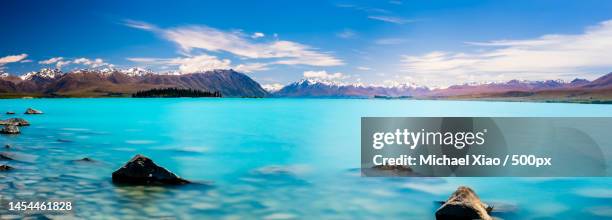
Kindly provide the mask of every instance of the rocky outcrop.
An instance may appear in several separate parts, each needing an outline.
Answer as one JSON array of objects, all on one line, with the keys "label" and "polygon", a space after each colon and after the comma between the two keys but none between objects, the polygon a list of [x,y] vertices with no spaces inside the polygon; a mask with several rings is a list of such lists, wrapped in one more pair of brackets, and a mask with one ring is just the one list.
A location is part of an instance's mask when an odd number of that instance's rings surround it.
[{"label": "rocky outcrop", "polygon": [[20,118],[9,118],[11,119],[1,120],[0,121],[0,125],[6,125],[23,126],[29,126],[30,124],[27,120]]},{"label": "rocky outcrop", "polygon": [[43,112],[42,111],[31,108],[28,108],[25,113],[26,114],[43,114]]},{"label": "rocky outcrop", "polygon": [[8,171],[14,169],[13,167],[6,165],[0,165],[0,171]]},{"label": "rocky outcrop", "polygon": [[15,112],[9,111],[6,112],[7,115],[11,115],[15,114]]},{"label": "rocky outcrop", "polygon": [[471,188],[464,186],[460,186],[440,208],[435,212],[436,220],[470,220],[475,219],[492,220],[488,213],[493,209],[479,200],[479,198]]},{"label": "rocky outcrop", "polygon": [[157,165],[150,159],[142,155],[136,155],[122,167],[114,172],[113,171],[112,178],[113,183],[119,184],[142,185],[178,185],[190,183],[191,182],[181,178],[164,168]]},{"label": "rocky outcrop", "polygon": [[1,130],[0,128],[0,133],[5,134],[19,134],[20,132],[19,128],[17,126],[13,125],[5,125]]}]

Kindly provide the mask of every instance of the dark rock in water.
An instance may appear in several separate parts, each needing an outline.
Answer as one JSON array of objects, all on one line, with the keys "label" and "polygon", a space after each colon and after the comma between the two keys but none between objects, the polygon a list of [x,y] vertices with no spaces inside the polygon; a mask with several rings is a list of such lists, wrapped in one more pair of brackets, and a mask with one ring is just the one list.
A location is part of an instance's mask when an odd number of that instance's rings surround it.
[{"label": "dark rock in water", "polygon": [[9,111],[7,112],[6,113],[6,114],[11,115],[15,114],[15,112]]},{"label": "dark rock in water", "polygon": [[410,172],[414,171],[409,167],[404,165],[375,165],[377,166],[373,166],[372,168],[380,170],[387,170],[398,171],[406,172]]},{"label": "dark rock in water", "polygon": [[28,108],[25,113],[26,114],[43,114],[43,112],[42,111],[30,108]]},{"label": "dark rock in water", "polygon": [[14,159],[7,155],[8,154],[0,153],[0,160],[14,160]]},{"label": "dark rock in water", "polygon": [[67,143],[73,142],[71,140],[63,139],[57,139],[58,142]]},{"label": "dark rock in water", "polygon": [[142,155],[136,155],[122,167],[112,174],[112,179],[113,183],[120,184],[147,185],[177,185],[190,183],[190,181],[181,178],[162,167],[157,166],[152,160]]},{"label": "dark rock in water", "polygon": [[27,120],[20,118],[9,118],[11,119],[1,120],[0,121],[0,125],[7,125],[24,126],[29,126],[30,124]]},{"label": "dark rock in water", "polygon": [[19,134],[20,132],[19,128],[17,126],[13,125],[5,125],[4,128],[0,129],[0,133],[5,134]]},{"label": "dark rock in water", "polygon": [[413,171],[409,166],[401,165],[376,165],[369,169],[362,169],[362,172],[366,172],[367,175],[372,176],[418,176],[418,174]]},{"label": "dark rock in water", "polygon": [[94,162],[94,160],[90,158],[86,157],[83,158],[78,160],[74,160],[77,162]]},{"label": "dark rock in water", "polygon": [[5,149],[10,149],[11,147],[11,145],[7,144],[5,145]]},{"label": "dark rock in water", "polygon": [[14,169],[13,167],[6,165],[0,165],[0,171],[8,171]]},{"label": "dark rock in water", "polygon": [[488,213],[493,209],[479,200],[479,198],[471,188],[463,186],[460,186],[441,207],[437,210],[435,214],[437,220],[470,220],[475,219],[492,220]]},{"label": "dark rock in water", "polygon": [[51,220],[53,219],[43,214],[37,213],[39,214],[34,214],[28,215],[23,219],[34,220]]}]

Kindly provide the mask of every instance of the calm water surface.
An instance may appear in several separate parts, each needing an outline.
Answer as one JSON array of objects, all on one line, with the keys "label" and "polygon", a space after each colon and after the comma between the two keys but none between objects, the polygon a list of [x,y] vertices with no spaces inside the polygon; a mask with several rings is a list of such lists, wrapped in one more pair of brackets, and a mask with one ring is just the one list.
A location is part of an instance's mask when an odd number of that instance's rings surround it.
[{"label": "calm water surface", "polygon": [[[513,211],[494,213],[498,218],[510,219],[612,219],[612,178],[361,178],[358,170],[360,159],[360,116],[597,116],[612,117],[612,105],[439,101],[332,99],[31,99],[25,100],[0,100],[0,111],[14,111],[31,122],[31,126],[22,128],[22,134],[15,136],[0,136],[0,144],[11,144],[13,148],[0,150],[14,157],[17,161],[0,161],[18,169],[0,174],[0,199],[2,203],[14,200],[73,200],[75,211],[59,218],[111,219],[116,218],[145,219],[152,218],[283,219],[432,219],[438,201],[443,200],[459,185],[472,186],[484,201],[511,207]],[[184,178],[203,183],[179,187],[121,187],[111,184],[111,173],[139,152]],[[28,106],[45,111],[44,115],[21,115]],[[0,218],[5,219],[22,217],[0,210]],[[94,163],[74,162],[83,157],[95,159]]]}]

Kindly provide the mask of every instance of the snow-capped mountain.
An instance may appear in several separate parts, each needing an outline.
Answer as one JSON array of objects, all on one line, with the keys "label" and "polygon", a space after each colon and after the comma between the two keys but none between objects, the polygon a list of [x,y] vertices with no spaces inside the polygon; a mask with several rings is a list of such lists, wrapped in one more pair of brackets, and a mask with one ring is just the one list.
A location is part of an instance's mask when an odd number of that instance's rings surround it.
[{"label": "snow-capped mountain", "polygon": [[131,68],[119,70],[120,72],[125,74],[129,76],[144,76],[150,74],[155,74],[153,71],[146,69],[138,67],[135,67]]},{"label": "snow-capped mountain", "polygon": [[178,71],[166,71],[168,72],[159,73],[162,75],[182,75],[185,74]]},{"label": "snow-capped mountain", "polygon": [[277,97],[354,97],[358,98],[379,97],[516,97],[531,96],[535,94],[562,94],[567,97],[600,97],[612,92],[612,72],[593,81],[582,79],[575,79],[569,82],[558,80],[530,81],[522,80],[512,80],[505,82],[469,83],[442,88],[433,89],[408,83],[388,83],[380,85],[366,85],[362,83],[348,83],[308,78],[292,83],[283,87],[278,84],[266,86],[265,89],[246,75],[232,70],[217,70],[188,74],[177,72],[154,73],[153,71],[140,68],[119,69],[111,68],[73,70],[65,73],[58,69],[47,69],[49,68],[24,74],[18,78],[0,70],[0,92],[20,94],[69,95],[73,94],[92,96],[98,96],[106,94],[129,94],[143,89],[172,87],[189,88],[208,91],[220,91],[224,96],[245,97],[261,97],[266,96],[270,93]]},{"label": "snow-capped mountain", "polygon": [[113,95],[128,96],[135,92],[155,88],[166,88],[170,87],[195,89],[205,91],[218,92],[227,97],[263,97],[269,95],[259,84],[246,75],[232,70],[217,70],[186,74],[178,74],[174,72],[163,74],[156,74],[152,71],[139,68],[132,68],[123,70],[111,68],[101,69],[83,69],[75,70],[65,73],[56,69],[43,69],[39,71],[27,73],[20,77],[12,77],[0,78],[0,93],[19,94],[38,94],[42,96],[100,96]]},{"label": "snow-capped mountain", "polygon": [[361,83],[346,83],[312,79],[303,79],[297,82],[289,84],[273,94],[274,96],[287,97],[363,97],[386,96],[410,96],[421,95],[429,91],[429,89],[425,87],[420,87],[410,84],[382,85],[365,85]]},{"label": "snow-capped mountain", "polygon": [[442,97],[472,95],[488,95],[492,96],[508,94],[513,95],[517,94],[524,95],[534,94],[544,91],[579,91],[584,89],[597,88],[611,88],[612,73],[601,77],[593,82],[583,79],[575,79],[569,82],[562,80],[544,80],[540,81],[518,80],[513,80],[502,82],[468,83],[441,88],[434,89],[409,83],[390,83],[382,85],[372,85],[354,84],[312,79],[303,79],[297,82],[292,83],[273,93],[272,96],[285,97],[374,97],[380,96],[385,97],[404,97],[408,96],[425,97]]},{"label": "snow-capped mountain", "polygon": [[582,86],[591,82],[584,79],[575,79],[570,82],[567,82],[563,80],[543,80],[539,81],[521,80],[512,80],[504,82],[474,83],[468,83],[450,86],[446,88],[436,89],[432,89],[431,95],[440,96],[476,94],[485,94],[502,93],[515,91],[530,92],[545,90],[562,89]]},{"label": "snow-capped mountain", "polygon": [[284,86],[281,84],[277,83],[273,83],[271,84],[263,84],[262,87],[263,88],[267,91],[270,92],[275,92],[283,88]]},{"label": "snow-capped mountain", "polygon": [[55,79],[65,74],[60,70],[58,69],[44,68],[39,71],[35,72],[29,72],[19,77],[23,80],[33,80],[37,79],[48,80]]},{"label": "snow-capped mountain", "polygon": [[105,76],[108,76],[116,72],[125,74],[126,75],[131,77],[135,77],[144,76],[150,74],[157,74],[151,70],[146,69],[137,67],[130,68],[124,69],[119,69],[111,67],[104,67],[106,68],[96,69],[81,69],[68,72],[68,74],[73,73],[94,73],[101,74]]},{"label": "snow-capped mountain", "polygon": [[119,70],[114,68],[106,67],[107,68],[97,69],[80,69],[71,71],[66,74],[84,73],[91,73],[100,74],[106,76],[107,76],[115,72],[118,72]]},{"label": "snow-capped mountain", "polygon": [[10,74],[2,70],[0,70],[0,78],[4,78],[10,76]]}]

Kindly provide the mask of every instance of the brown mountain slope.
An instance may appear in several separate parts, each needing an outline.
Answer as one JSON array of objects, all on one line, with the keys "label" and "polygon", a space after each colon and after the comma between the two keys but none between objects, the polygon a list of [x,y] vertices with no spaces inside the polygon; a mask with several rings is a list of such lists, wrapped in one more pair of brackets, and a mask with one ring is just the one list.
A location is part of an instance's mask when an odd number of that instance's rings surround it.
[{"label": "brown mountain slope", "polygon": [[155,88],[164,88],[173,87],[194,89],[213,92],[218,90],[224,97],[263,97],[268,94],[259,84],[244,74],[236,72],[232,70],[215,70],[201,73],[197,73],[181,75],[160,75],[156,74],[136,75],[132,76],[116,71],[104,73],[97,71],[78,71],[51,76],[32,74],[24,79],[10,76],[0,79],[0,96],[8,97],[31,96],[59,96],[78,97],[119,96],[128,96],[135,92]]}]

